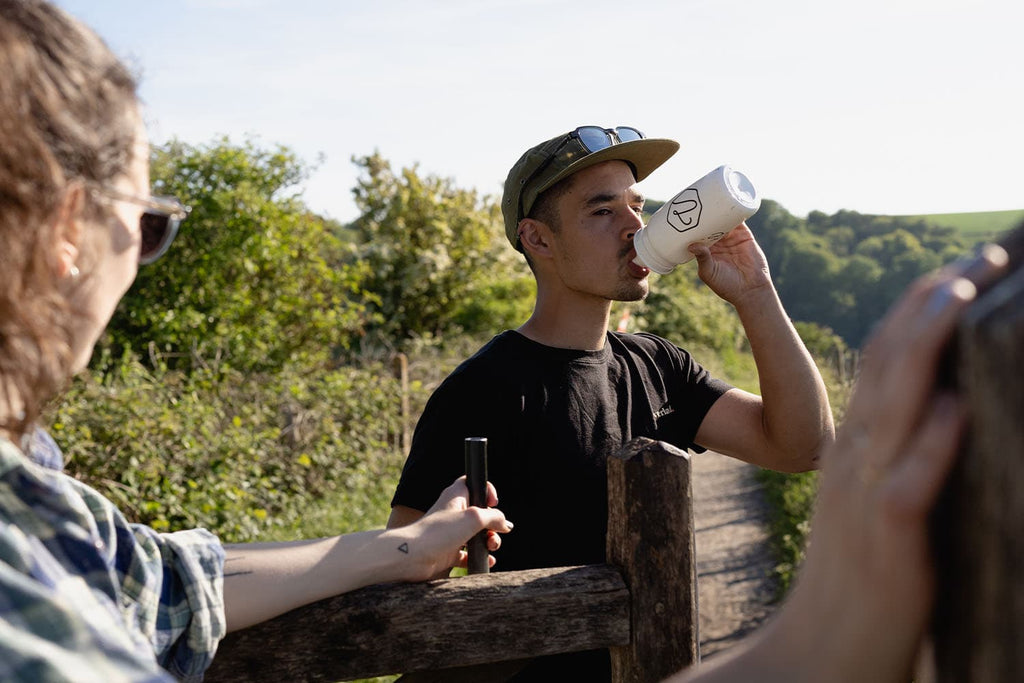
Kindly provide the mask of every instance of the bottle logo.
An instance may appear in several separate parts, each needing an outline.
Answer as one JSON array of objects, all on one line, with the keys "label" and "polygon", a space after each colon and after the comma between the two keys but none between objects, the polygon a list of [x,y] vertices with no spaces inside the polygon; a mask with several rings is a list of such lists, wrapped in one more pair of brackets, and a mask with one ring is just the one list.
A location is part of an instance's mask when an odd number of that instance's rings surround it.
[{"label": "bottle logo", "polygon": [[690,187],[679,193],[672,201],[668,211],[667,222],[677,231],[681,233],[694,229],[699,225],[702,206],[697,188]]}]

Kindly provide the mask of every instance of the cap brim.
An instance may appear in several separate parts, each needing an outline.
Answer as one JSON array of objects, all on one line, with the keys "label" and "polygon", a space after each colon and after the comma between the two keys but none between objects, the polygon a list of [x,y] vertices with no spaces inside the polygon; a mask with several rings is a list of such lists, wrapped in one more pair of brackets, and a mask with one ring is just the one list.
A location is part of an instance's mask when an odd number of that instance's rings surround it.
[{"label": "cap brim", "polygon": [[637,182],[643,180],[678,151],[680,146],[678,142],[669,139],[646,138],[612,145],[604,149],[586,155],[568,166],[535,190],[537,196],[563,179],[586,168],[606,161],[619,160],[629,163],[633,168]]}]

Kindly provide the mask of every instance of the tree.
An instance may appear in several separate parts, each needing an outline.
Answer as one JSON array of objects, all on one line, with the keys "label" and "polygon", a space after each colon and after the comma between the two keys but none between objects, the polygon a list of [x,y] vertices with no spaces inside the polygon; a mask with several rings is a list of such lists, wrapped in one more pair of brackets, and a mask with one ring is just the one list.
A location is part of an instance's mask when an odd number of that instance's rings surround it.
[{"label": "tree", "polygon": [[858,346],[898,294],[916,277],[964,253],[968,245],[954,230],[934,226],[919,218],[875,216],[844,210],[831,215],[812,210],[805,219],[795,218],[774,202],[764,199],[760,210],[747,221],[766,254],[783,303],[793,318],[833,328],[849,345]]},{"label": "tree", "polygon": [[499,207],[491,198],[480,198],[475,191],[456,188],[451,180],[431,175],[421,176],[415,166],[395,173],[384,158],[378,154],[352,159],[362,172],[353,193],[361,214],[351,226],[357,237],[356,258],[369,268],[364,286],[377,297],[372,306],[377,315],[377,335],[391,340],[400,347],[413,339],[425,336],[439,337],[464,331],[471,333],[498,330],[524,319],[533,282],[522,259],[505,242]]},{"label": "tree", "polygon": [[858,346],[876,321],[882,317],[892,300],[891,296],[880,296],[884,269],[873,259],[857,253],[843,261],[841,269],[837,274],[834,285],[835,291],[839,293],[840,308],[837,312],[837,321],[833,327],[851,346]]},{"label": "tree", "polygon": [[764,198],[758,211],[746,221],[766,256],[773,271],[782,254],[784,247],[781,243],[786,233],[793,231],[801,232],[805,230],[802,220],[792,215],[776,202]]},{"label": "tree", "polygon": [[781,256],[778,260],[778,266],[773,266],[773,273],[780,296],[791,316],[796,319],[815,322],[831,327],[835,326],[836,301],[835,278],[841,267],[841,259],[834,255],[832,249],[823,236],[807,232],[787,231],[779,242]]},{"label": "tree", "polygon": [[191,146],[176,140],[153,150],[151,173],[157,193],[175,195],[193,208],[170,251],[159,263],[142,269],[110,325],[104,346],[107,356],[131,350],[145,354],[155,349],[169,365],[183,367],[195,359],[218,359],[244,371],[266,369],[298,357],[326,359],[352,344],[368,322],[367,296],[360,285],[367,272],[365,266],[346,257],[346,248],[331,231],[331,224],[308,212],[298,190],[309,169],[286,147],[262,148],[250,141],[235,146],[226,137],[206,146]]},{"label": "tree", "polygon": [[632,328],[656,334],[688,348],[701,346],[723,353],[737,350],[745,345],[745,338],[739,318],[732,307],[716,295],[697,278],[695,263],[690,263],[665,276],[658,276],[651,286],[651,292],[641,306],[632,305],[634,322]]}]

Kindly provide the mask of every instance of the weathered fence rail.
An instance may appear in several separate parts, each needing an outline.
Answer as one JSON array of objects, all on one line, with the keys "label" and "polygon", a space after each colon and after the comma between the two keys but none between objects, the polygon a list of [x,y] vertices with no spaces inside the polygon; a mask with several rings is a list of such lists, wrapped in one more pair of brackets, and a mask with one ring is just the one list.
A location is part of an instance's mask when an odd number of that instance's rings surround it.
[{"label": "weathered fence rail", "polygon": [[615,683],[652,683],[698,660],[697,595],[689,455],[668,444],[638,438],[608,463],[609,501],[608,564],[475,575],[416,584],[381,584],[299,608],[268,622],[228,635],[222,642],[206,681],[334,681],[483,664],[606,647],[610,649]]},{"label": "weathered fence rail", "polygon": [[938,598],[933,626],[936,677],[940,682],[1013,683],[1024,681],[1024,503],[1024,225],[1003,241],[1012,259],[1009,274],[986,291],[970,306],[959,328],[952,360],[956,365],[956,382],[967,400],[971,426],[964,450],[949,480],[933,524],[938,564]]},{"label": "weathered fence rail", "polygon": [[497,658],[516,659],[574,650],[606,647],[629,643],[629,594],[618,570],[606,565],[588,566],[475,575],[416,584],[377,585],[300,608],[281,617],[228,636],[206,680],[235,681],[332,681],[491,662]]}]

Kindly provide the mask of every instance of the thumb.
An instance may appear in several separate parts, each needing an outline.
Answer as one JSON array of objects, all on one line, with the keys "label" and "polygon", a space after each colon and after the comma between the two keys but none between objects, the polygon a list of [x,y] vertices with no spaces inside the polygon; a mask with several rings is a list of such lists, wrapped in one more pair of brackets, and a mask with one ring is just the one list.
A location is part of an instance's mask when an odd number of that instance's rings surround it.
[{"label": "thumb", "polygon": [[502,533],[507,533],[512,531],[514,524],[506,518],[503,512],[496,508],[479,509],[481,512],[481,521],[484,529],[488,529]]},{"label": "thumb", "polygon": [[513,526],[512,522],[506,518],[503,512],[497,508],[487,508],[472,507],[460,512],[462,520],[471,535],[485,529],[492,530],[501,533],[506,533],[512,530]]},{"label": "thumb", "polygon": [[698,275],[705,281],[713,274],[714,262],[710,248],[702,242],[694,242],[687,247],[690,253],[694,255],[698,265]]},{"label": "thumb", "polygon": [[688,250],[695,256],[699,263],[705,262],[711,258],[711,252],[709,247],[703,242],[694,242],[688,245]]}]

